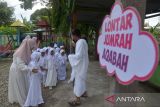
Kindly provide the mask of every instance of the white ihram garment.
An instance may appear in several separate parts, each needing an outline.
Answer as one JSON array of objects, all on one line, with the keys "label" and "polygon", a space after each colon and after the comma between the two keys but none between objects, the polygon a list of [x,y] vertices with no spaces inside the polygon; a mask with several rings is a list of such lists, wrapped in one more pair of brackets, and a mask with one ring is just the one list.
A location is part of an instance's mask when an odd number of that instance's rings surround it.
[{"label": "white ihram garment", "polygon": [[85,40],[83,39],[79,39],[76,44],[76,47],[75,54],[72,54],[68,56],[68,58],[73,70],[72,77],[70,78],[75,78],[74,90],[74,94],[78,97],[80,97],[86,90],[86,79],[88,67],[89,62],[88,55],[88,46]]}]

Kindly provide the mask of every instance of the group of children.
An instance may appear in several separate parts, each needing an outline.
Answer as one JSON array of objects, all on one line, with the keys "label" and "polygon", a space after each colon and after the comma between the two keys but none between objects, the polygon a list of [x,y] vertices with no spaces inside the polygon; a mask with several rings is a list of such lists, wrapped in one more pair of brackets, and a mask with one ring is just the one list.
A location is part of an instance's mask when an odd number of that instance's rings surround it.
[{"label": "group of children", "polygon": [[29,65],[31,69],[37,69],[35,70],[36,71],[32,70],[32,72],[29,72],[29,79],[30,83],[29,85],[29,89],[26,101],[24,105],[25,107],[32,106],[36,106],[45,102],[43,102],[41,87],[41,83],[44,87],[49,87],[49,89],[52,89],[52,87],[56,86],[57,82],[57,80],[65,80],[66,78],[66,67],[67,57],[65,53],[64,46],[60,46],[60,48],[58,47],[53,47],[55,48],[49,47],[45,47],[41,49],[39,48],[32,53],[31,56],[31,60],[29,64]]}]

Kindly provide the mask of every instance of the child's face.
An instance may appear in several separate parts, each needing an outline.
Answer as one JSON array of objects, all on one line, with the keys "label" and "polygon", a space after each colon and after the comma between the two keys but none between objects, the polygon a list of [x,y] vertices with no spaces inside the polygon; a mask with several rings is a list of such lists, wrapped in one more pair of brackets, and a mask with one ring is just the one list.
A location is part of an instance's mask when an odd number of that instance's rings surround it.
[{"label": "child's face", "polygon": [[63,57],[65,53],[63,52],[61,54]]},{"label": "child's face", "polygon": [[45,56],[45,52],[41,52],[41,56]]},{"label": "child's face", "polygon": [[50,51],[52,52],[49,54],[54,55],[54,51]]},{"label": "child's face", "polygon": [[48,48],[46,51],[46,54],[48,54]]}]

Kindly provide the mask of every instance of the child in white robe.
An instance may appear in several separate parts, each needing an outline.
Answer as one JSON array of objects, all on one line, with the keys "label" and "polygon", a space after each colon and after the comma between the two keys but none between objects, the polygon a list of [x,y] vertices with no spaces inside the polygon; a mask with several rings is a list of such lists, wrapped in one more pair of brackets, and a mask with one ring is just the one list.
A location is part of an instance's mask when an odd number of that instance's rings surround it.
[{"label": "child in white robe", "polygon": [[65,55],[65,51],[63,50],[60,51],[59,61],[60,65],[58,73],[58,80],[65,80],[66,78],[66,60],[67,62]]},{"label": "child in white robe", "polygon": [[[59,47],[61,48],[60,49],[65,51],[65,47],[63,45]],[[67,61],[67,56],[65,52],[64,56],[66,59]]]},{"label": "child in white robe", "polygon": [[39,63],[40,64],[41,72],[43,76],[42,77],[42,82],[45,87],[46,76],[47,78],[47,72],[46,74],[47,70],[47,59],[45,55],[46,50],[45,49],[41,49],[41,55]]},{"label": "child in white robe", "polygon": [[55,54],[56,64],[56,68],[57,74],[59,72],[60,68],[60,63],[59,59],[60,53],[60,48],[58,47],[56,48],[55,49]]},{"label": "child in white robe", "polygon": [[41,82],[40,78],[41,76],[39,63],[38,62],[40,58],[40,53],[38,52],[33,52],[31,56],[31,62],[29,64],[30,67],[36,69],[38,69],[38,72],[34,73],[35,72],[30,72],[30,84],[28,93],[26,101],[24,105],[25,107],[34,106],[38,106],[40,104],[44,103],[42,96],[41,86]]},{"label": "child in white robe", "polygon": [[45,85],[46,87],[49,86],[49,89],[52,89],[52,86],[56,86],[57,82],[57,76],[56,65],[56,61],[54,53],[55,55],[54,50],[52,47],[51,50],[50,48],[48,55],[49,53],[48,58],[48,63],[47,68],[48,66],[47,70],[48,69],[46,81]]}]

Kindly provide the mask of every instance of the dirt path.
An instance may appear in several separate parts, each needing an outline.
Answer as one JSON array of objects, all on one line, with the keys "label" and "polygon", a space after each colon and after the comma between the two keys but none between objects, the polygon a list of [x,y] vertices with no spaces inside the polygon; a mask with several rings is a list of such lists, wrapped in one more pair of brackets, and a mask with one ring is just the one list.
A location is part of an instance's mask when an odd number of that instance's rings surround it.
[{"label": "dirt path", "polygon": [[[100,64],[96,61],[92,61],[89,65],[88,75],[87,82],[87,86],[89,97],[86,99],[82,98],[82,105],[77,107],[113,107],[113,105],[105,100],[105,97],[118,93],[158,93],[159,91],[154,89],[150,86],[147,84],[148,85],[137,83],[139,82],[134,82],[133,84],[126,86],[121,85],[116,82],[115,81],[113,77],[110,77],[106,76],[106,72],[105,70],[100,68],[99,65]],[[72,84],[68,84],[67,81],[69,79],[70,75],[70,69],[68,66],[67,75],[67,80],[65,81],[59,81],[56,87],[51,90],[43,88],[43,96],[45,103],[43,106],[44,107],[70,107],[67,102],[72,98],[74,97],[73,94],[73,88]],[[9,70],[11,62],[12,61],[6,60],[8,61],[3,60],[5,61],[0,61],[0,107],[19,107],[19,105],[18,104],[14,104],[12,105],[8,103],[8,78]],[[146,105],[145,105],[142,107],[146,107]],[[159,102],[157,98],[157,102]],[[137,107],[141,107],[141,106],[137,106]]]},{"label": "dirt path", "polygon": [[[104,98],[107,93],[110,93],[112,87],[114,87],[114,83],[112,78],[105,76],[106,75],[104,70],[100,69],[99,66],[98,62],[90,62],[88,74],[87,85],[89,97],[87,99],[83,99],[82,97],[82,105],[78,107],[104,107],[105,103],[105,102]],[[67,102],[68,102],[70,98],[73,98],[73,89],[72,84],[68,84],[67,81],[69,79],[70,75],[70,70],[68,67],[67,74],[68,75],[66,81],[59,81],[57,87],[51,90],[43,88],[43,97],[45,102],[44,107],[70,107]],[[12,105],[8,103],[7,95],[8,93],[8,77],[9,69],[11,62],[12,61],[2,61],[4,62],[0,62],[0,101],[1,107],[19,107],[19,105],[18,104],[14,104]]]}]

